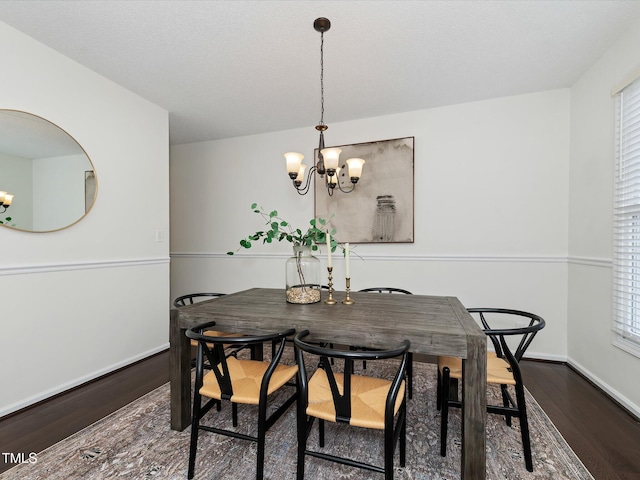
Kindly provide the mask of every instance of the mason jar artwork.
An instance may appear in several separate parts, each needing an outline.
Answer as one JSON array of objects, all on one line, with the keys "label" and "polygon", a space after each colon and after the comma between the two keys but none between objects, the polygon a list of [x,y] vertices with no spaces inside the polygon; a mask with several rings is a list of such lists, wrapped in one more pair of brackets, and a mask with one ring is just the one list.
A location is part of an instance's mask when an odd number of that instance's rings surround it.
[{"label": "mason jar artwork", "polygon": [[375,198],[377,202],[373,230],[373,240],[377,242],[392,242],[395,236],[396,202],[393,195],[380,195]]}]

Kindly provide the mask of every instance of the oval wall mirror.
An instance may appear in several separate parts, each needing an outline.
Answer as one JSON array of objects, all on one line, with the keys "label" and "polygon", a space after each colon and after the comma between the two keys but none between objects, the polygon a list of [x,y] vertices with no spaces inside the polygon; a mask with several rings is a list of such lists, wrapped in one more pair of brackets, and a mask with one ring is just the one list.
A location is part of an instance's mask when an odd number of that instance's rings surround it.
[{"label": "oval wall mirror", "polygon": [[0,212],[2,226],[30,232],[49,232],[66,228],[80,221],[92,209],[97,193],[97,179],[93,164],[84,150],[66,131],[44,118],[23,111],[0,109],[0,200],[4,200]]}]

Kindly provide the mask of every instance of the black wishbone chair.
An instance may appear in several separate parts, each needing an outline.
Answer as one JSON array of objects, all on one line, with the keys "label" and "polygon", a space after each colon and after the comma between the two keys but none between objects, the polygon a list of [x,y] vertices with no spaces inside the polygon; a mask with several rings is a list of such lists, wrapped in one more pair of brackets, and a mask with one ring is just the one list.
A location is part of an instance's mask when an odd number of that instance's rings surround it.
[{"label": "black wishbone chair", "polygon": [[[491,341],[495,351],[487,351],[487,384],[500,385],[503,405],[487,405],[487,413],[504,415],[507,425],[511,426],[512,417],[519,418],[525,464],[528,471],[533,471],[532,457],[523,381],[519,363],[535,336],[545,325],[545,320],[537,315],[517,310],[490,308],[475,308],[467,310],[472,314],[478,314],[485,333]],[[462,359],[453,357],[438,357],[437,402],[437,408],[441,410],[441,455],[446,457],[448,412],[449,407],[462,407],[462,402],[457,399],[457,383],[462,377]],[[517,322],[524,322],[525,326],[513,328],[491,328],[487,316],[495,318],[500,317],[507,319],[517,325]],[[514,352],[508,343],[510,338],[519,339],[518,346]],[[515,400],[510,393],[509,386],[515,390]]]},{"label": "black wishbone chair", "polygon": [[220,297],[226,295],[223,293],[192,293],[190,294],[183,295],[174,299],[173,304],[174,307],[179,308],[187,305],[191,305],[195,303],[204,299]]},{"label": "black wishbone chair", "polygon": [[[403,294],[412,295],[412,292],[404,289],[392,287],[372,287],[359,290],[359,292],[387,293],[392,294]],[[413,355],[410,351],[409,354],[407,369],[407,378],[408,398],[412,400],[413,386]],[[367,369],[366,368],[366,362],[363,362],[363,368]],[[360,347],[358,347],[350,347],[356,349]]]},{"label": "black wishbone chair", "polygon": [[[265,335],[233,337],[211,337],[204,333],[216,324],[212,321],[187,330],[185,335],[198,343],[196,362],[196,376],[193,403],[188,479],[192,479],[194,475],[198,436],[200,430],[251,441],[257,442],[257,455],[256,480],[262,480],[264,472],[265,442],[267,432],[297,398],[297,390],[268,416],[267,411],[267,403],[270,395],[290,382],[297,373],[298,367],[278,364],[285,347],[286,337],[295,334],[295,329]],[[222,401],[231,401],[232,409],[233,427],[237,426],[237,407],[239,403],[257,406],[257,434],[253,436],[202,424],[201,421],[211,408]],[[270,362],[264,361],[240,359],[225,354],[225,345],[232,344],[253,346],[273,343],[279,340],[279,347]],[[205,374],[204,362],[205,356],[212,369]],[[207,401],[202,405],[203,396]]]},{"label": "black wishbone chair", "polygon": [[[304,480],[306,455],[384,474],[386,480],[392,480],[395,448],[399,440],[400,465],[404,467],[406,460],[406,411],[405,376],[410,342],[406,339],[401,347],[390,350],[373,350],[357,351],[332,349],[303,341],[310,333],[306,330],[297,334],[294,339],[298,369],[298,387],[299,393],[297,415],[298,448],[297,479]],[[359,427],[384,430],[384,467],[370,464],[320,451],[307,449],[307,440],[315,419],[319,420],[319,447],[324,448],[325,422],[343,423]],[[387,379],[353,374],[353,362],[357,360],[395,359],[399,360],[392,380]],[[308,380],[304,357],[319,357],[319,367]],[[337,364],[344,363],[342,372],[334,372],[330,359],[335,359]],[[317,364],[314,359],[308,364]],[[373,391],[379,395],[370,395]]]},{"label": "black wishbone chair", "polygon": [[[193,293],[184,295],[174,298],[173,305],[174,307],[178,308],[193,304],[206,299],[210,299],[220,297],[226,295],[223,293]],[[225,337],[239,336],[241,334],[209,330],[205,334],[210,336]],[[227,354],[237,355],[238,352],[246,347],[242,345],[236,345],[232,347],[228,346]],[[192,340],[191,343],[192,347],[196,347],[198,343]],[[192,366],[195,366],[195,359],[193,359]]]}]

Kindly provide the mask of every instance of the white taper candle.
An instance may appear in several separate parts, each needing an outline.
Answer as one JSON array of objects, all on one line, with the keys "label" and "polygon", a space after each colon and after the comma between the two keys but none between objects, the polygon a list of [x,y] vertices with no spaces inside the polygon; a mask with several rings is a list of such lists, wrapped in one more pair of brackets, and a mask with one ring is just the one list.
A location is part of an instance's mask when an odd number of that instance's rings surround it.
[{"label": "white taper candle", "polygon": [[346,278],[350,278],[350,272],[349,253],[350,253],[349,248],[349,243],[345,243],[345,266]]}]

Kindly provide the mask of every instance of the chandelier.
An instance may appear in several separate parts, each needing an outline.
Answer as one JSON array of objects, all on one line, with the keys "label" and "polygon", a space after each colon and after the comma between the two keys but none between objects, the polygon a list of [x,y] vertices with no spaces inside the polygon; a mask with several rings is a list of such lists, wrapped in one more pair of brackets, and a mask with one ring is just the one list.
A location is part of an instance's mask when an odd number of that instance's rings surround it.
[{"label": "chandelier", "polygon": [[12,203],[13,195],[9,194],[8,193],[4,191],[0,191],[0,208],[3,208],[1,209],[0,213],[5,213],[7,209],[11,204]]},{"label": "chandelier", "polygon": [[[306,181],[304,179],[307,166],[301,163],[305,156],[296,152],[288,152],[284,154],[288,173],[298,194],[305,195],[309,190],[314,171],[324,179],[328,194],[332,196],[336,187],[343,193],[348,193],[352,192],[361,176],[365,160],[358,158],[351,158],[341,165],[339,157],[341,152],[341,148],[325,148],[324,133],[328,128],[324,121],[324,64],[323,55],[324,33],[330,29],[331,23],[327,18],[320,17],[314,21],[314,29],[321,34],[320,53],[320,73],[321,111],[320,122],[315,128],[319,133],[318,161],[310,169]],[[345,172],[345,168],[348,169],[348,174],[351,184],[351,188],[343,188],[339,179],[341,171]]]}]

